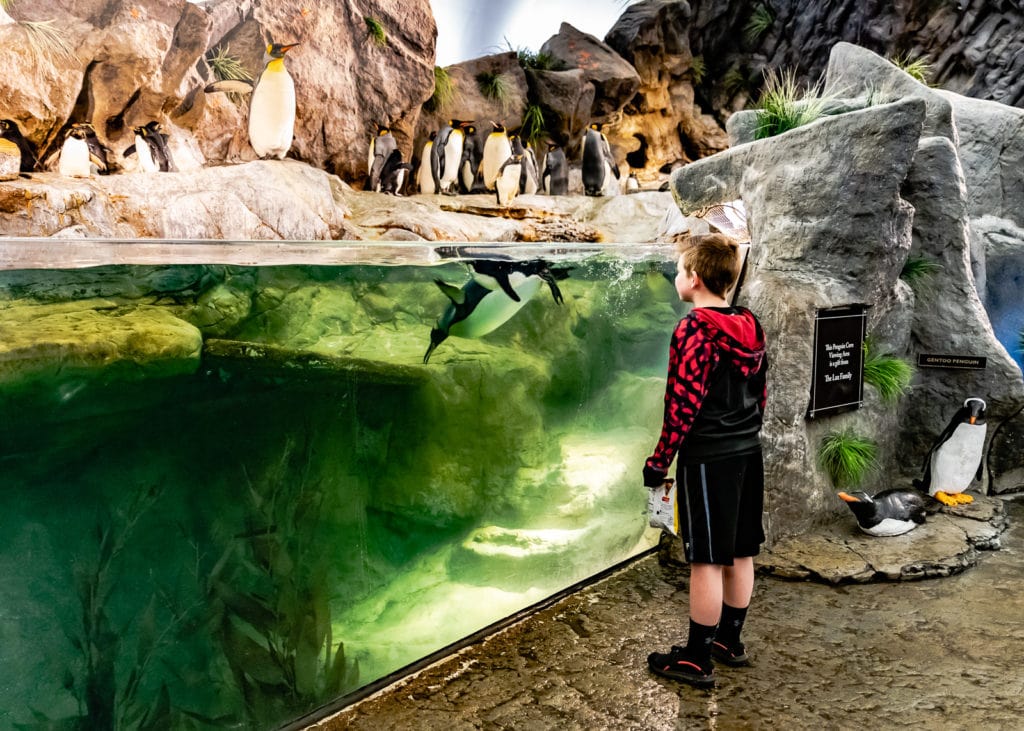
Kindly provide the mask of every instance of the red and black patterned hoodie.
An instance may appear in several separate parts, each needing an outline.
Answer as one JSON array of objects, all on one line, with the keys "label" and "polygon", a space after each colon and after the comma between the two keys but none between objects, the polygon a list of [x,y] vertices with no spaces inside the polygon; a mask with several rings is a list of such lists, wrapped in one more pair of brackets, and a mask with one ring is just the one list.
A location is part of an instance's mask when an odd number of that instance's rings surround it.
[{"label": "red and black patterned hoodie", "polygon": [[677,326],[671,341],[662,433],[654,454],[645,462],[644,479],[646,486],[656,486],[662,483],[676,454],[680,455],[679,462],[687,464],[710,461],[756,451],[760,445],[760,432],[765,404],[767,363],[764,332],[755,316],[747,309],[740,307],[700,307],[692,310]]}]

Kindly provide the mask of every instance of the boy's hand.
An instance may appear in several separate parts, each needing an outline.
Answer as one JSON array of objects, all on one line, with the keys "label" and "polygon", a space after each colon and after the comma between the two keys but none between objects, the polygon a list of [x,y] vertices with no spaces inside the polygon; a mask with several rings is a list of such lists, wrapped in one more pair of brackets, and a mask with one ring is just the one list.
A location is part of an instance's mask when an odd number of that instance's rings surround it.
[{"label": "boy's hand", "polygon": [[643,475],[644,485],[647,487],[659,487],[665,483],[667,476],[667,472],[654,468],[649,465],[645,465],[643,469]]}]

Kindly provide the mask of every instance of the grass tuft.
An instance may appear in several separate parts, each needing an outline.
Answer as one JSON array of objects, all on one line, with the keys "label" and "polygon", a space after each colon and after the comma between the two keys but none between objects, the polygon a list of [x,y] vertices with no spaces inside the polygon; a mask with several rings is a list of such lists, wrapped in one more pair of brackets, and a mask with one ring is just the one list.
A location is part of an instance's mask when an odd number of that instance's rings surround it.
[{"label": "grass tuft", "polygon": [[434,90],[432,95],[426,104],[430,111],[440,111],[446,108],[454,101],[455,93],[455,88],[454,83],[447,69],[439,66],[434,66]]},{"label": "grass tuft", "polygon": [[512,86],[505,74],[495,71],[487,71],[477,74],[476,79],[479,88],[482,95],[486,98],[500,103],[503,109],[507,107],[512,93]]},{"label": "grass tuft", "polygon": [[705,76],[706,70],[706,65],[702,55],[693,56],[691,63],[691,77],[693,85],[699,85]]},{"label": "grass tuft", "polygon": [[891,355],[885,355],[874,352],[873,342],[867,338],[863,344],[864,356],[863,377],[865,382],[871,384],[878,392],[883,401],[893,403],[909,391],[912,378],[914,374],[914,367],[904,359]]},{"label": "grass tuft", "polygon": [[765,73],[765,83],[757,111],[757,127],[755,131],[755,139],[761,139],[781,134],[814,121],[824,114],[826,99],[821,95],[818,87],[812,87],[801,93],[792,70],[777,72],[773,69],[768,69]]},{"label": "grass tuft", "polygon": [[547,137],[546,121],[544,117],[543,111],[539,105],[533,104],[528,104],[525,108],[521,130],[521,136],[524,143],[532,144],[535,149],[538,143]]},{"label": "grass tuft", "polygon": [[369,36],[378,47],[385,47],[388,43],[387,35],[383,25],[379,20],[371,16],[363,16],[368,30]]},{"label": "grass tuft", "polygon": [[906,261],[899,276],[916,291],[918,286],[928,283],[938,272],[942,270],[942,266],[934,260],[922,255],[910,255]]},{"label": "grass tuft", "polygon": [[848,430],[840,432],[834,430],[824,436],[819,446],[818,455],[819,463],[829,476],[836,489],[847,489],[858,486],[872,469],[877,468],[877,444],[869,438],[859,436]]},{"label": "grass tuft", "polygon": [[[206,59],[217,81],[233,80],[252,81],[254,77],[237,58],[230,55],[230,47],[217,46]],[[229,93],[228,98],[237,105],[243,104],[245,100],[243,94]]]},{"label": "grass tuft", "polygon": [[920,83],[928,85],[932,67],[925,57],[914,58],[907,54],[902,54],[889,59],[891,63],[905,72]]},{"label": "grass tuft", "polygon": [[743,29],[744,38],[751,45],[756,44],[761,38],[771,27],[775,20],[774,15],[769,7],[764,4],[759,4],[755,8]]},{"label": "grass tuft", "polygon": [[67,32],[63,27],[58,26],[54,20],[47,20],[43,21],[19,21],[18,25],[24,32],[27,45],[37,57],[46,56],[68,59],[74,58],[75,54]]},{"label": "grass tuft", "polygon": [[748,80],[746,75],[741,67],[734,65],[727,70],[722,79],[721,84],[727,96],[731,98],[741,91],[747,90]]}]

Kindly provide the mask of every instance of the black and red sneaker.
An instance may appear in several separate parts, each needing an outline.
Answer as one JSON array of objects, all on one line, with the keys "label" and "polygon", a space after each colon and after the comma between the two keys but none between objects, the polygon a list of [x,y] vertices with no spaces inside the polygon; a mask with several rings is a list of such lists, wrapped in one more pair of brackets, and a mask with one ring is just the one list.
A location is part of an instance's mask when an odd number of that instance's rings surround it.
[{"label": "black and red sneaker", "polygon": [[701,688],[709,688],[715,685],[713,666],[710,662],[702,662],[697,659],[685,648],[673,646],[669,653],[651,653],[648,657],[648,664],[651,671],[658,675],[692,685]]},{"label": "black and red sneaker", "polygon": [[714,640],[711,647],[711,654],[713,658],[733,667],[738,667],[749,666],[750,662],[742,642],[727,644],[718,640]]}]

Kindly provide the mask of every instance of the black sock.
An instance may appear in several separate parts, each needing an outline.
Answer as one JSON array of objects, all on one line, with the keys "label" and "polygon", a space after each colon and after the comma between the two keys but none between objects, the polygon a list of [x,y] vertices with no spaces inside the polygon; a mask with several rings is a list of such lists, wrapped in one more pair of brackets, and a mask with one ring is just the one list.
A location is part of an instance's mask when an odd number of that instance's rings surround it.
[{"label": "black sock", "polygon": [[741,608],[736,608],[723,603],[721,617],[716,636],[717,640],[726,645],[731,646],[738,643],[748,609],[747,607]]},{"label": "black sock", "polygon": [[704,664],[710,663],[711,653],[711,645],[714,640],[717,627],[714,625],[701,625],[690,618],[689,625],[689,635],[686,649],[699,661]]}]

